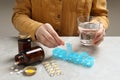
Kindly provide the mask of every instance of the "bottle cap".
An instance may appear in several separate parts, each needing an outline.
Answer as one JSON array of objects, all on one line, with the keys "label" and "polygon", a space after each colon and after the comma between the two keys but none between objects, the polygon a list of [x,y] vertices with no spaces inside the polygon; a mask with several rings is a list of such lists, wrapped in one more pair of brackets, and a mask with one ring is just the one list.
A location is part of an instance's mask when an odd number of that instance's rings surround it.
[{"label": "bottle cap", "polygon": [[21,39],[26,39],[32,37],[30,35],[20,34],[19,37]]}]

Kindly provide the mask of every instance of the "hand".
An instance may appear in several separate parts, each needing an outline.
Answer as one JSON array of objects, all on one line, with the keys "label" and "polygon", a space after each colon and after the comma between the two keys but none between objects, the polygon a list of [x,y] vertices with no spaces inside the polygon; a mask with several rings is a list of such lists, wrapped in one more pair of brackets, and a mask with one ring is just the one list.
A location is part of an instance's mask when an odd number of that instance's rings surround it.
[{"label": "hand", "polygon": [[98,46],[104,39],[105,34],[105,30],[102,23],[101,25],[100,23],[100,28],[96,34],[94,39],[93,40],[94,45]]},{"label": "hand", "polygon": [[44,45],[51,48],[61,45],[64,45],[64,42],[58,35],[49,23],[47,23],[42,25],[41,25],[37,30],[35,34],[38,41],[42,43]]}]

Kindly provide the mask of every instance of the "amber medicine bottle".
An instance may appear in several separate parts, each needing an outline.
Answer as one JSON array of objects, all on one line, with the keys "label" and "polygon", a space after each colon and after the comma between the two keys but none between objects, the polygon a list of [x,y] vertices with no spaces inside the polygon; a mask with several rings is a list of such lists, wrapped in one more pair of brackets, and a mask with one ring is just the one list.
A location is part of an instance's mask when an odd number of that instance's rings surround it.
[{"label": "amber medicine bottle", "polygon": [[30,35],[19,35],[18,40],[18,49],[19,53],[24,52],[22,51],[27,51],[31,49],[31,42],[32,40]]},{"label": "amber medicine bottle", "polygon": [[44,55],[45,57],[44,50],[39,46],[35,46],[37,47],[32,47],[31,50],[25,51],[22,52],[16,55],[15,58],[16,63],[18,63],[18,65],[29,65],[34,63],[43,61],[44,59]]}]

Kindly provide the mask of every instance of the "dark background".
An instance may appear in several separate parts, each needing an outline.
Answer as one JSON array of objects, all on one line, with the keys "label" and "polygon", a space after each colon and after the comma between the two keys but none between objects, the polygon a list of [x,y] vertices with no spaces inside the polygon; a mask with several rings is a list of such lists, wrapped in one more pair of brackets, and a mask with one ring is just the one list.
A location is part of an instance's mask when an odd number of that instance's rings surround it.
[{"label": "dark background", "polygon": [[[18,32],[16,30],[13,26],[11,22],[11,17],[13,12],[11,11],[13,11],[14,1],[15,0],[0,0],[0,37],[1,35],[6,36],[16,36]],[[119,21],[120,17],[120,0],[107,0],[108,2],[109,17],[110,23],[109,28],[107,32],[107,36],[120,36],[120,19]]]}]

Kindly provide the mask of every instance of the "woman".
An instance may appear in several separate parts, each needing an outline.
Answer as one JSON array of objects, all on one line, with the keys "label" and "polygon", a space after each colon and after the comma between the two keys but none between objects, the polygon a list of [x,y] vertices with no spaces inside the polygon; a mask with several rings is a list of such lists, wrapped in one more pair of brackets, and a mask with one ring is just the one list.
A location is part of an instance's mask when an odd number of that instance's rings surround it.
[{"label": "woman", "polygon": [[59,37],[62,36],[74,36],[78,35],[77,30],[77,17],[82,16],[85,18],[89,16],[93,16],[93,19],[92,17],[91,22],[101,22],[103,25],[96,34],[96,36],[94,39],[94,44],[97,45],[103,40],[105,33],[106,28],[107,30],[108,24],[108,14],[106,0],[16,0],[16,4],[14,10],[14,14],[12,18],[13,23],[15,27],[19,32],[23,34],[27,34],[31,35],[33,40],[37,40],[40,42],[44,45],[50,47],[55,47],[59,45],[64,45],[64,41]]}]

